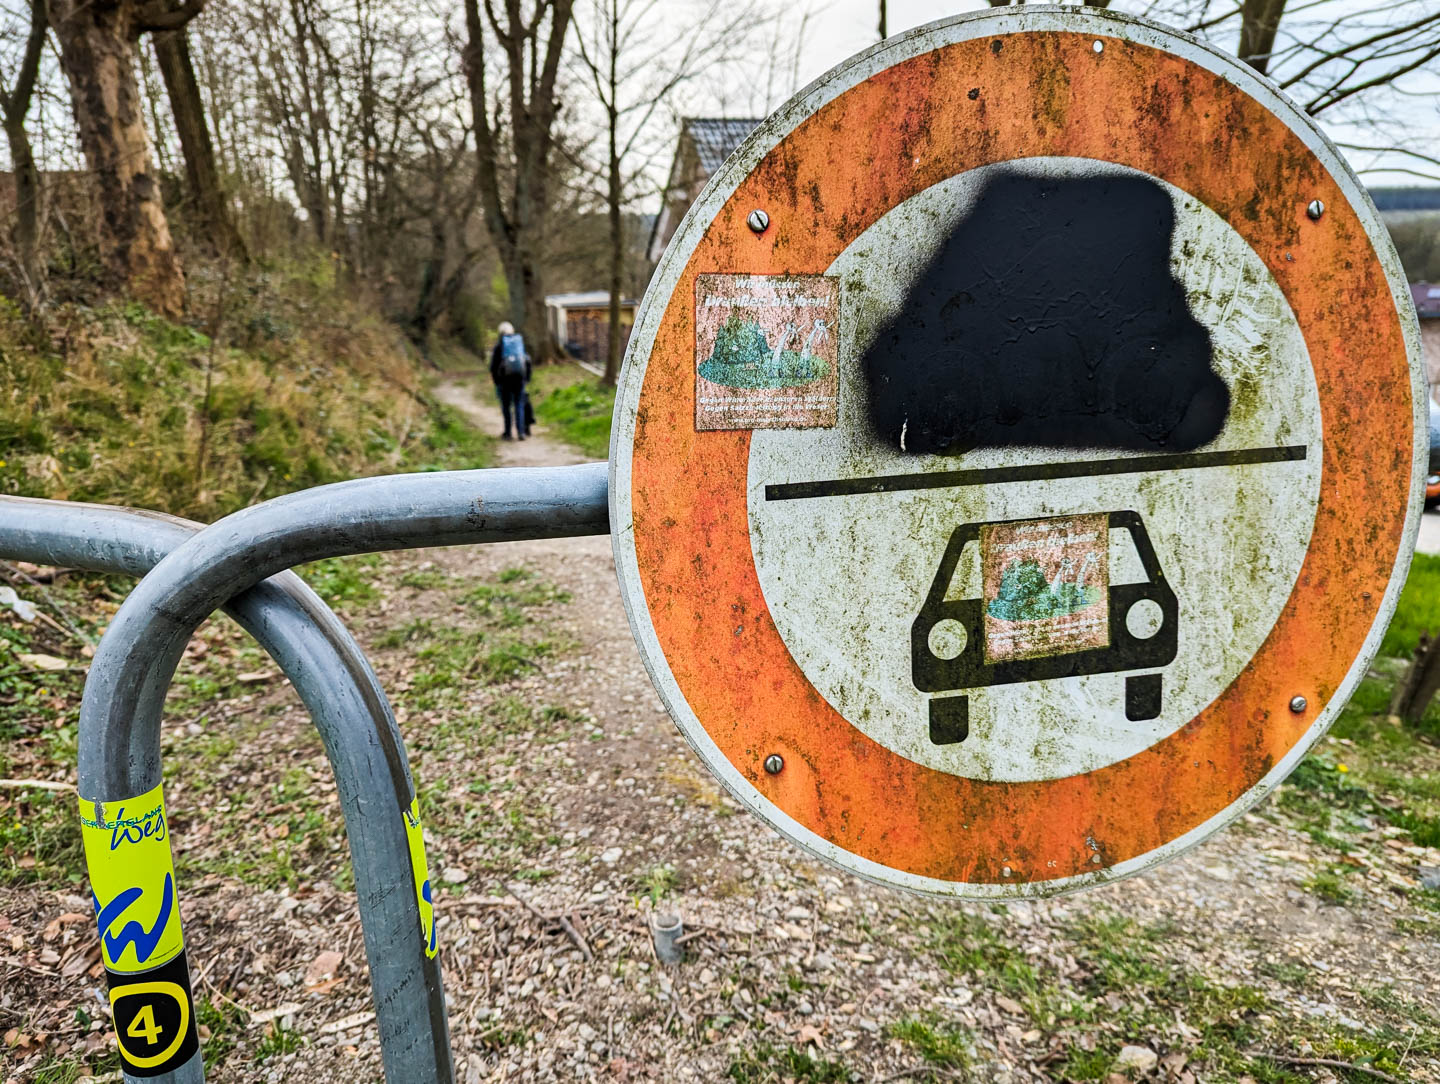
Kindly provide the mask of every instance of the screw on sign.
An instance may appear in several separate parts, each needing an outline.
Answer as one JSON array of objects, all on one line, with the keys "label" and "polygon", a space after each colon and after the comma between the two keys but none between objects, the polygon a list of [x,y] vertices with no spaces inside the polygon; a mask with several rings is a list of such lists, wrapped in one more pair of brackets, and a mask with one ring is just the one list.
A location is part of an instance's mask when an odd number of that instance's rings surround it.
[{"label": "screw on sign", "polygon": [[1274,788],[1334,719],[1375,653],[1410,560],[1422,497],[1426,393],[1414,317],[1397,260],[1365,192],[1325,137],[1262,76],[1190,38],[1108,12],[1052,9],[1000,11],[936,23],[863,53],[801,93],[754,134],[712,181],[669,247],[638,320],[616,402],[611,495],[616,559],[632,625],[659,692],[693,746],[741,801],[798,844],[857,873],[924,892],[977,896],[1051,893],[1142,870],[1213,832]]}]

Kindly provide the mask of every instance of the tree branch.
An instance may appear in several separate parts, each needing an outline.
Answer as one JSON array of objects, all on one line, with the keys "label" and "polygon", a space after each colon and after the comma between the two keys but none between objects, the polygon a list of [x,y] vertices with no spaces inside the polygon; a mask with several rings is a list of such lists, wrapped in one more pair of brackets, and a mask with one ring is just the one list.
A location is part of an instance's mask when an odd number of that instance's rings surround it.
[{"label": "tree branch", "polygon": [[1440,55],[1440,44],[1436,44],[1410,63],[1391,70],[1364,82],[1342,90],[1343,80],[1333,84],[1304,107],[1306,112],[1313,116],[1340,103],[1364,91],[1390,82],[1421,67]]},{"label": "tree branch", "polygon": [[22,122],[32,100],[48,28],[48,21],[46,13],[46,0],[30,0],[31,23],[14,89],[7,94],[0,80],[0,109],[4,110],[6,120],[11,123]]},{"label": "tree branch", "polygon": [[1388,28],[1366,38],[1322,54],[1298,72],[1278,84],[1285,89],[1299,82],[1329,61],[1343,57],[1352,58],[1356,52],[1391,38],[1423,29],[1431,25],[1440,24],[1440,12],[1419,19],[1412,23],[1398,27]]},{"label": "tree branch", "polygon": [[207,0],[185,0],[177,7],[172,7],[169,0],[151,0],[137,9],[133,28],[138,32],[160,32],[174,30],[183,27],[204,10]]}]

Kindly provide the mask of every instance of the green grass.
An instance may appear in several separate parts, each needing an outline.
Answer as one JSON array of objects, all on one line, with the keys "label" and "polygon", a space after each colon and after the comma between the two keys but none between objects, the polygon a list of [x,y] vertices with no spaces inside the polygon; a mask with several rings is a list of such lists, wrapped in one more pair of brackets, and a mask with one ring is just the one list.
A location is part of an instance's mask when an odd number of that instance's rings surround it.
[{"label": "green grass", "polygon": [[1355,891],[1348,882],[1348,871],[1344,866],[1333,865],[1328,868],[1317,871],[1307,878],[1303,885],[1305,889],[1328,903],[1336,905],[1344,905],[1355,899]]},{"label": "green grass", "polygon": [[300,566],[297,571],[306,582],[331,608],[342,609],[374,601],[381,594],[376,581],[382,558],[374,554],[356,556],[327,559]]},{"label": "green grass", "polygon": [[[1418,846],[1440,846],[1440,754],[1425,731],[1390,723],[1383,711],[1366,714],[1372,703],[1388,703],[1388,686],[1377,679],[1365,682],[1337,723],[1333,736],[1350,744],[1329,743],[1300,763],[1277,793],[1277,802],[1317,843],[1345,854],[1352,850],[1374,820],[1404,830]],[[1346,890],[1331,877],[1318,877],[1311,890],[1338,903]]]},{"label": "green grass", "polygon": [[499,573],[491,583],[479,584],[459,598],[468,615],[479,622],[478,626],[462,626],[421,618],[389,630],[376,641],[380,648],[404,648],[415,661],[403,702],[419,711],[459,706],[465,682],[500,686],[534,671],[541,660],[567,648],[566,642],[537,629],[538,610],[570,602],[569,594],[542,580],[523,567],[510,567]]},{"label": "green grass", "polygon": [[737,1084],[781,1084],[785,1082],[804,1082],[808,1084],[848,1084],[861,1078],[840,1064],[790,1046],[778,1048],[768,1043],[761,1043],[753,1049],[744,1053],[731,1062],[726,1073],[726,1079]]},{"label": "green grass", "polygon": [[0,883],[16,884],[37,883],[56,885],[79,883],[84,865],[83,852],[73,793],[37,790],[3,792],[5,800],[0,802]]},{"label": "green grass", "polygon": [[523,567],[511,567],[502,571],[493,583],[477,585],[460,597],[460,602],[470,607],[477,616],[511,629],[526,623],[529,619],[524,611],[528,609],[553,604],[564,604],[572,601],[569,593],[543,581],[538,580],[533,572]]},{"label": "green grass", "polygon": [[[1100,910],[1065,926],[1061,952],[1073,958],[1079,969],[1062,974],[1047,960],[1025,957],[1023,941],[1012,942],[981,915],[964,912],[937,914],[929,924],[932,950],[943,965],[967,978],[972,986],[1001,992],[1018,1002],[1030,1025],[1066,1040],[1055,1079],[1106,1080],[1124,1043],[1143,1042],[1162,1055],[1173,1049],[1189,1049],[1199,1079],[1233,1082],[1245,1077],[1268,1084],[1299,1082],[1306,1078],[1248,1052],[1261,1049],[1284,1053],[1307,1042],[1340,1058],[1367,1064],[1401,1057],[1408,1041],[1419,1045],[1440,1039],[1408,1005],[1393,1012],[1399,1023],[1383,1035],[1358,1036],[1318,1020],[1287,1018],[1282,1004],[1258,987],[1246,984],[1223,985],[1192,969],[1175,950],[1185,932],[1166,923],[1142,925],[1120,915]],[[964,1069],[972,1049],[966,1031],[936,1013],[905,1018],[890,1028],[890,1036],[911,1046],[932,1065]],[[1308,969],[1281,965],[1289,986],[1308,978]],[[1373,1048],[1360,1055],[1356,1043],[1370,1043]]]},{"label": "green grass", "polygon": [[433,402],[429,409],[428,424],[418,442],[402,449],[400,467],[407,471],[430,471],[480,469],[494,465],[495,438],[477,429],[453,408]]},{"label": "green grass", "polygon": [[74,1084],[91,1079],[96,1076],[118,1071],[121,1067],[118,1052],[88,1062],[72,1058],[62,1059],[51,1057],[34,1068],[33,1074],[29,1079],[32,1084]]},{"label": "green grass", "polygon": [[538,422],[552,434],[594,459],[604,459],[608,457],[615,391],[576,367],[568,366],[541,367],[532,383],[531,395]]},{"label": "green grass", "polygon": [[1440,556],[1416,553],[1405,586],[1380,649],[1380,655],[1406,659],[1414,654],[1421,632],[1440,636]]},{"label": "green grass", "polygon": [[1088,1050],[1073,1045],[1066,1049],[1066,1057],[1061,1066],[1061,1076],[1066,1080],[1082,1081],[1103,1080],[1109,1075],[1114,1056],[1107,1049],[1099,1048]]},{"label": "green grass", "polygon": [[[1392,692],[1423,631],[1440,634],[1440,557],[1417,553],[1381,648],[1381,656],[1334,723],[1328,739],[1295,769],[1275,797],[1280,808],[1318,844],[1345,855],[1359,848],[1374,821],[1405,831],[1416,845],[1440,847],[1440,703],[1433,703],[1417,725],[1396,725],[1388,714]],[[1351,867],[1333,863],[1311,874],[1304,887],[1329,903],[1342,904],[1351,900],[1357,888],[1350,881]]]},{"label": "green grass", "polygon": [[212,1074],[221,1067],[236,1047],[244,1031],[246,1016],[239,1007],[228,1003],[217,1004],[207,998],[199,1001],[196,1006],[196,1023],[208,1027],[211,1036],[203,1042],[203,1058],[206,1071]]},{"label": "green grass", "polygon": [[258,1066],[271,1058],[298,1051],[305,1043],[304,1037],[296,1030],[286,1028],[277,1020],[272,1022],[271,1029],[255,1048],[254,1061]]},{"label": "green grass", "polygon": [[969,912],[957,911],[947,919],[932,924],[933,947],[942,961],[953,971],[982,978],[996,989],[1022,1000],[1037,991],[1039,984],[1035,971],[1017,947],[1005,940],[988,921]]},{"label": "green grass", "polygon": [[967,1029],[949,1023],[935,1013],[923,1018],[909,1017],[892,1026],[889,1030],[891,1036],[913,1047],[928,1062],[938,1066],[962,1069],[970,1065],[973,1048],[973,1037]]},{"label": "green grass", "polygon": [[652,908],[659,903],[680,885],[680,876],[671,865],[653,865],[647,871],[635,878],[635,887],[648,901]]},{"label": "green grass", "polygon": [[431,590],[445,586],[452,581],[452,577],[443,570],[431,567],[412,569],[402,574],[397,581],[400,586],[418,590]]},{"label": "green grass", "polygon": [[508,1027],[497,1025],[482,1032],[478,1037],[482,1046],[494,1050],[523,1047],[532,1041],[533,1035],[530,1030],[524,1027]]},{"label": "green grass", "polygon": [[[452,411],[425,398],[414,356],[395,327],[357,305],[343,285],[298,265],[253,269],[228,286],[223,306],[211,295],[219,284],[197,278],[192,299],[193,325],[159,318],[138,304],[57,305],[42,324],[23,318],[12,304],[0,297],[0,473],[0,492],[153,508],[208,521],[258,501],[310,486],[381,472],[486,466],[492,461],[493,444]],[[225,315],[212,341],[216,311]]]}]

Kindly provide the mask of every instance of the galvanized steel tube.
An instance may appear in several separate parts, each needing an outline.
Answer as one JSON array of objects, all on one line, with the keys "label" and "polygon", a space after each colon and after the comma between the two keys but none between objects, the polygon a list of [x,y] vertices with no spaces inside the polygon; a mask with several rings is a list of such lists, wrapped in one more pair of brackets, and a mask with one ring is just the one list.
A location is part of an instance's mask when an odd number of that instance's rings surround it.
[{"label": "galvanized steel tube", "polygon": [[[416,894],[412,889],[409,843],[402,815],[415,795],[405,751],[385,694],[361,650],[327,606],[294,574],[286,571],[232,598],[225,609],[263,646],[289,678],[312,715],[332,765],[348,835],[387,1080],[449,1083],[454,1079],[439,962],[425,953]],[[13,559],[143,576],[200,530],[200,525],[155,512],[0,496],[0,554]],[[188,1084],[203,1079],[198,1055],[178,1071],[146,1079]]]}]

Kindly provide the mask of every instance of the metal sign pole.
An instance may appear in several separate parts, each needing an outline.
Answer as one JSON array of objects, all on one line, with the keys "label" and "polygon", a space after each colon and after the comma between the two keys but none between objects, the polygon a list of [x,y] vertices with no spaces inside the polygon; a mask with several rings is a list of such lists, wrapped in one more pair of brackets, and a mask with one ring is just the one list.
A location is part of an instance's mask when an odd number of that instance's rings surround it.
[{"label": "metal sign pole", "polygon": [[[282,573],[234,598],[224,608],[263,646],[289,678],[314,718],[334,772],[351,850],[375,1008],[388,1080],[448,1084],[454,1079],[439,962],[433,953],[433,919],[419,892],[395,891],[395,885],[411,883],[415,847],[423,864],[423,847],[416,829],[409,827],[415,797],[404,747],[385,694],[358,645],[322,601],[292,573]],[[0,496],[0,552],[12,558],[141,576],[200,530],[197,524],[148,511]]]},{"label": "metal sign pole", "polygon": [[[110,973],[117,1035],[130,1034],[143,1054],[126,1060],[153,1080],[190,1084],[204,1079],[193,1019],[168,839],[152,830],[165,813],[161,788],[160,723],[166,691],[190,635],[212,610],[271,575],[301,563],[333,556],[414,547],[608,533],[607,470],[605,463],[571,467],[440,472],[361,479],[288,495],[222,519],[167,555],[126,599],[98,648],[87,679],[80,712],[78,782],[91,883],[110,901],[98,911],[104,960]],[[412,804],[404,829],[419,843],[418,810]],[[406,1044],[381,1030],[388,1061]],[[120,921],[130,913],[143,916],[146,924]],[[407,1065],[405,1079],[418,1079]]]}]

